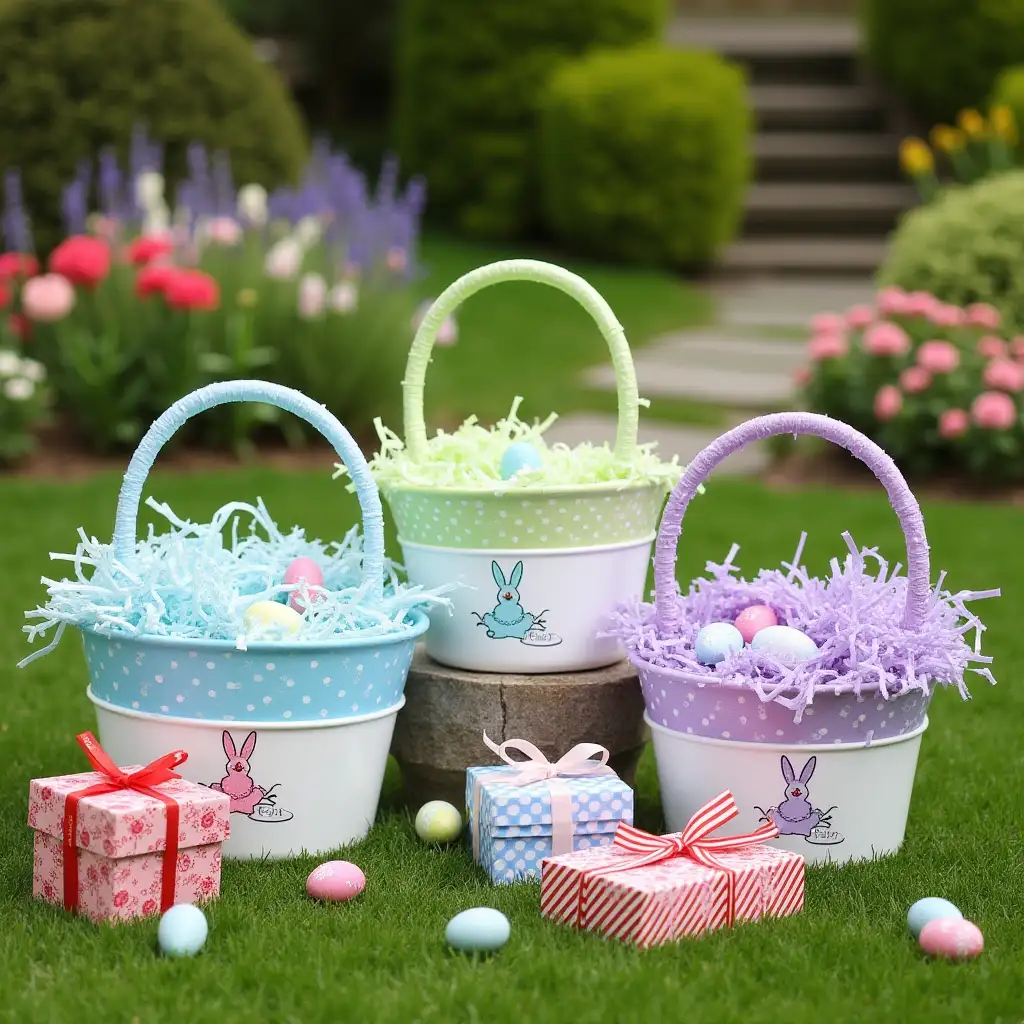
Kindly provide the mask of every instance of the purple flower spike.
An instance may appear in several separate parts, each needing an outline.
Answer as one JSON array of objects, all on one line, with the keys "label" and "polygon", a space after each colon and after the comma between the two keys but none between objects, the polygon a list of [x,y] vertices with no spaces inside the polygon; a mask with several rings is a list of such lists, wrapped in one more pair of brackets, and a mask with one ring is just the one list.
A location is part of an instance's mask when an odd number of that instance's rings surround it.
[{"label": "purple flower spike", "polygon": [[116,154],[112,147],[106,147],[99,153],[98,166],[98,186],[99,198],[102,212],[109,217],[121,217],[121,205],[122,173]]},{"label": "purple flower spike", "polygon": [[6,249],[10,251],[28,253],[34,252],[34,245],[29,218],[24,206],[23,193],[20,172],[16,169],[9,169],[4,176],[4,192],[3,237]]}]

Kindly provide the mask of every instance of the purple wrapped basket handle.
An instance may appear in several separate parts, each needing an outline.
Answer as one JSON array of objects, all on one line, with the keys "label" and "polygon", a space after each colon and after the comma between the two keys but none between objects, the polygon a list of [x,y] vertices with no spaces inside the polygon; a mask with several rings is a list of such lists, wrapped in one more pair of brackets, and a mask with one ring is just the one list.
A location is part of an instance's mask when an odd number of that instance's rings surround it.
[{"label": "purple wrapped basket handle", "polygon": [[817,436],[845,448],[868,467],[884,487],[899,519],[906,543],[908,587],[902,625],[908,629],[918,629],[924,621],[931,589],[929,551],[923,518],[918,502],[892,458],[877,444],[844,422],[819,414],[804,412],[781,412],[751,419],[716,438],[692,460],[668,499],[658,532],[654,562],[656,624],[660,634],[669,635],[679,632],[676,574],[677,546],[682,530],[682,521],[686,508],[713,470],[731,454],[754,441],[785,434]]}]

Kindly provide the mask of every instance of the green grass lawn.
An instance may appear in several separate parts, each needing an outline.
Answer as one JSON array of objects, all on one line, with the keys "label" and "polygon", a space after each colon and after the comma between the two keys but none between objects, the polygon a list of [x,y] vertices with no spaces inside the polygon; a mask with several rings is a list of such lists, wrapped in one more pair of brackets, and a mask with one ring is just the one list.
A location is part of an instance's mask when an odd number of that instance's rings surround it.
[{"label": "green grass lawn", "polygon": [[[396,778],[388,777],[380,818],[367,840],[344,852],[368,875],[367,891],[354,905],[319,906],[304,898],[304,880],[314,860],[224,866],[222,898],[210,908],[211,935],[203,955],[191,961],[164,961],[154,954],[156,921],[101,928],[31,899],[32,839],[25,822],[29,778],[81,770],[85,765],[74,734],[95,727],[80,648],[72,636],[55,654],[20,672],[12,666],[24,652],[20,613],[42,595],[37,577],[50,570],[46,552],[70,550],[79,524],[102,537],[111,532],[119,475],[110,474],[72,485],[0,479],[0,503],[7,528],[0,542],[0,651],[5,699],[0,707],[0,1020],[18,1022],[274,1024],[460,1022],[760,1022],[772,1024],[940,1021],[1017,1024],[1024,1018],[1024,769],[1021,611],[1024,599],[1017,563],[1021,512],[1009,506],[930,504],[925,508],[935,568],[946,568],[953,588],[1003,587],[1004,597],[984,606],[999,687],[978,681],[966,707],[950,693],[937,698],[923,746],[906,845],[899,856],[872,864],[808,872],[806,911],[798,917],[749,926],[645,952],[541,921],[538,886],[493,889],[460,848],[432,849],[416,843],[408,814],[395,804]],[[807,563],[818,572],[842,548],[842,528],[894,558],[903,557],[898,526],[883,497],[835,492],[771,493],[753,482],[725,481],[712,486],[688,516],[681,572],[686,579],[739,540],[742,565],[751,570],[790,558],[801,527],[812,529]],[[353,501],[323,473],[288,476],[257,470],[189,477],[156,474],[149,491],[182,514],[204,521],[220,503],[262,495],[280,524],[303,523],[312,534],[336,537],[354,520]],[[984,930],[987,948],[980,960],[960,965],[925,962],[905,932],[908,905],[925,894],[949,897]],[[512,940],[497,956],[481,962],[446,952],[444,925],[459,910],[476,905],[498,906],[512,921]],[[639,825],[659,827],[657,781],[648,756],[638,782]]]}]

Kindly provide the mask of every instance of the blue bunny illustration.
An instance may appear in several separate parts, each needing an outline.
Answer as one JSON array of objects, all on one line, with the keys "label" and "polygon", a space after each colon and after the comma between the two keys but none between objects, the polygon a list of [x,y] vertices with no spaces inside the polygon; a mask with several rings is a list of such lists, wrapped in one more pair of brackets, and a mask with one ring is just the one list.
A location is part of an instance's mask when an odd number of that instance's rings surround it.
[{"label": "blue bunny illustration", "polygon": [[475,612],[479,625],[486,626],[488,638],[510,638],[522,640],[532,629],[544,629],[543,617],[547,609],[537,615],[533,615],[525,611],[520,603],[518,588],[523,574],[523,561],[517,562],[507,580],[497,561],[492,561],[492,574],[498,587],[498,603],[494,610],[482,616]]}]

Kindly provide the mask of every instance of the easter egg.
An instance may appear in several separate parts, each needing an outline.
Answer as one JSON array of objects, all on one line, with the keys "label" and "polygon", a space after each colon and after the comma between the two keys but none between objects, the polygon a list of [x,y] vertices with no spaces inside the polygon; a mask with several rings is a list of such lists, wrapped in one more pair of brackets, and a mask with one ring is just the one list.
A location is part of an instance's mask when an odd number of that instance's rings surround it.
[{"label": "easter egg", "polygon": [[492,952],[502,947],[510,938],[511,928],[508,919],[499,911],[486,907],[478,907],[463,911],[449,921],[445,933],[447,943],[454,949],[464,952]]},{"label": "easter egg", "polygon": [[190,904],[177,904],[168,909],[162,916],[159,923],[157,937],[159,948],[166,957],[184,957],[193,956],[199,952],[205,944],[209,932],[207,920],[203,911],[197,906]]},{"label": "easter egg", "polygon": [[499,471],[502,479],[508,480],[521,470],[534,470],[540,468],[542,464],[542,457],[540,452],[532,443],[521,441],[512,443],[505,451],[500,462]]},{"label": "easter egg", "polygon": [[306,889],[310,897],[319,900],[333,902],[347,901],[357,896],[364,890],[366,883],[365,875],[357,865],[341,860],[324,862],[312,871],[307,878]]},{"label": "easter egg", "polygon": [[757,632],[750,644],[751,649],[770,655],[784,662],[792,662],[803,661],[818,655],[818,648],[812,639],[800,630],[793,627],[782,625],[765,626]]},{"label": "easter egg", "polygon": [[742,610],[735,620],[735,625],[741,634],[745,643],[750,643],[755,635],[762,629],[771,626],[775,626],[778,622],[777,617],[773,609],[765,605],[754,605]]},{"label": "easter egg", "polygon": [[742,635],[734,625],[723,621],[702,626],[695,639],[694,651],[699,663],[706,665],[715,665],[741,650],[744,643]]},{"label": "easter egg", "polygon": [[418,837],[424,842],[437,843],[449,843],[460,837],[463,827],[462,816],[454,806],[444,801],[436,800],[427,803],[420,808],[415,819],[415,830]]},{"label": "easter egg", "polygon": [[[298,557],[290,563],[284,574],[284,583],[290,585],[297,585],[303,582],[309,587],[323,587],[324,579],[322,569],[314,559],[307,557]],[[300,613],[305,610],[305,603],[297,593],[293,592],[289,596],[289,603],[291,607]],[[318,595],[311,595],[310,599],[311,603],[318,599]]]},{"label": "easter egg", "polygon": [[955,917],[943,917],[932,920],[925,925],[920,933],[919,942],[921,949],[930,956],[951,959],[968,959],[979,955],[983,951],[984,943],[982,932],[976,925],[964,919]]},{"label": "easter egg", "polygon": [[915,902],[910,908],[907,915],[908,928],[915,938],[919,938],[923,928],[933,920],[944,918],[953,918],[962,919],[963,915],[955,905],[944,899],[937,897],[926,897]]},{"label": "easter egg", "polygon": [[301,614],[289,606],[272,601],[257,601],[244,612],[243,621],[247,633],[259,632],[263,636],[269,639],[278,638],[298,633],[303,624]]}]

